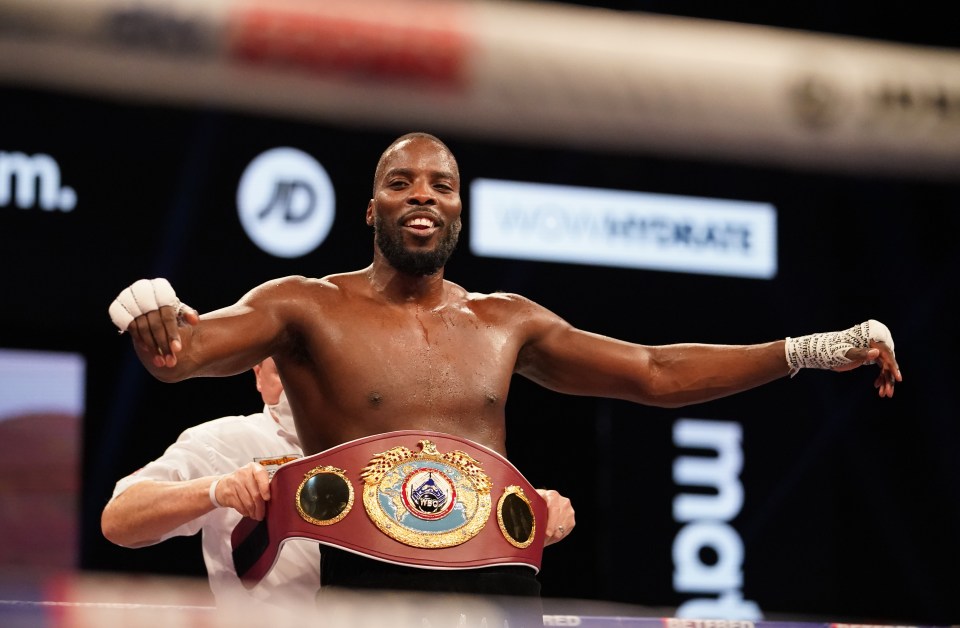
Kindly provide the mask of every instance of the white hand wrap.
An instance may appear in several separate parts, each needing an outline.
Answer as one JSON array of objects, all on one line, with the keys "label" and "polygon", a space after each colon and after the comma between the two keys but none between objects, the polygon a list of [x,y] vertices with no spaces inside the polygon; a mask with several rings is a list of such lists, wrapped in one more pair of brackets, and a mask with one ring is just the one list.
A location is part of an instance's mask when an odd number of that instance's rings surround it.
[{"label": "white hand wrap", "polygon": [[868,348],[871,340],[885,343],[893,350],[894,344],[891,334],[885,325],[872,319],[843,331],[811,334],[795,338],[787,337],[785,347],[786,360],[792,377],[802,368],[833,369],[852,362],[845,355],[850,348]]},{"label": "white hand wrap", "polygon": [[181,304],[169,282],[163,278],[157,278],[152,280],[142,279],[137,281],[121,292],[109,307],[109,314],[113,322],[119,329],[121,333],[125,332],[133,320],[143,314],[156,310],[164,306],[173,306],[179,309]]}]

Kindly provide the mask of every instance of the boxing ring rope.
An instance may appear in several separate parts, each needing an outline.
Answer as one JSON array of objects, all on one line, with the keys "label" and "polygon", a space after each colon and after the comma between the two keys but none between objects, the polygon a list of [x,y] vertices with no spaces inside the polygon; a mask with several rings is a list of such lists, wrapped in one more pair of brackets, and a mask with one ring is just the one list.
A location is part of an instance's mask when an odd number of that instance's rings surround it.
[{"label": "boxing ring rope", "polygon": [[0,0],[0,85],[44,88],[194,107],[216,107],[301,119],[397,130],[420,129],[509,142],[694,157],[786,166],[952,180],[960,174],[960,51],[912,46],[781,29],[540,2],[484,0],[369,0],[359,5],[349,0],[211,0],[201,3],[184,0]]},{"label": "boxing ring rope", "polygon": [[[261,628],[265,625],[308,625],[302,621],[310,615],[293,616],[285,613],[281,615],[291,624],[278,624],[276,615],[262,611],[238,615],[234,613],[224,614],[212,607],[192,607],[138,604],[24,602],[0,600],[0,619],[6,628],[151,628],[159,626],[166,628],[242,628],[246,626]],[[544,618],[544,626],[577,626],[583,628],[922,628],[917,626],[891,626],[880,624],[855,624],[818,622],[707,620],[679,619],[667,617],[644,617],[546,614]],[[325,617],[321,625],[327,628],[357,628],[357,616]],[[400,626],[396,623],[383,625]]]},{"label": "boxing ring rope", "polygon": [[[376,616],[357,615],[356,609],[364,607],[362,601],[350,600],[350,606],[339,606],[326,612],[318,612],[314,609],[296,614],[279,609],[242,606],[238,609],[226,610],[221,608],[177,605],[121,603],[41,602],[0,600],[0,624],[7,628],[151,628],[158,626],[166,628],[261,628],[268,626],[320,625],[326,628],[357,628],[365,626],[421,627],[413,608],[407,607],[392,607],[389,598],[366,602],[382,608]],[[653,616],[645,617],[611,615],[545,614],[543,626],[577,626],[581,628],[936,628],[940,627],[798,621],[752,621],[685,619]],[[463,625],[479,625],[473,615],[474,621],[464,620]]]},{"label": "boxing ring rope", "polygon": [[[90,573],[82,574],[54,573],[44,577],[35,573],[31,578],[14,578],[9,573],[0,578],[0,625],[4,628],[153,628],[253,628],[319,625],[325,628],[355,628],[387,626],[423,628],[419,598],[394,597],[390,592],[370,593],[343,591],[333,595],[326,594],[319,603],[307,600],[282,607],[254,603],[246,595],[232,599],[220,599],[214,608],[206,579],[155,575]],[[818,619],[764,619],[759,621],[679,618],[671,616],[673,609],[646,607],[593,600],[544,600],[544,626],[579,626],[585,628],[894,628],[891,624],[867,623],[840,623]],[[476,620],[491,608],[485,600],[449,596],[444,602],[471,619],[464,626],[483,625]],[[900,626],[896,628],[948,628],[936,626]]]}]

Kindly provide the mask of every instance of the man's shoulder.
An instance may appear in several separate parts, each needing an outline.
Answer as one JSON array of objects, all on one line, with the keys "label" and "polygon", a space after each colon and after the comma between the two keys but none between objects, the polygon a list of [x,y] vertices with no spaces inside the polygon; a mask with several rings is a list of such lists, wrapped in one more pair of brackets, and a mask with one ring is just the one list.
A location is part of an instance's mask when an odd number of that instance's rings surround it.
[{"label": "man's shoulder", "polygon": [[539,313],[547,311],[531,299],[515,293],[497,291],[489,293],[473,292],[464,292],[462,296],[462,307],[472,312],[479,318],[493,324],[515,327],[518,323],[539,317]]},{"label": "man's shoulder", "polygon": [[537,304],[530,299],[521,295],[514,293],[498,291],[489,293],[473,292],[468,292],[464,291],[463,297],[464,301],[472,306],[490,309],[514,310],[522,308],[537,307]]},{"label": "man's shoulder", "polygon": [[277,292],[297,292],[305,290],[316,289],[331,288],[335,286],[330,280],[331,277],[335,277],[338,275],[331,275],[321,278],[315,278],[302,275],[289,275],[276,278],[264,282],[255,288],[255,291],[272,293]]},{"label": "man's shoulder", "polygon": [[296,317],[308,309],[338,302],[338,297],[343,296],[347,284],[345,278],[350,274],[341,274],[316,278],[299,275],[291,275],[274,279],[263,283],[250,292],[246,298],[248,302],[258,306],[263,305],[269,308],[279,307],[286,310],[287,315]]},{"label": "man's shoulder", "polygon": [[330,274],[320,278],[312,280],[318,288],[335,289],[352,288],[361,285],[365,287],[370,284],[366,276],[368,269],[361,269],[359,270]]},{"label": "man's shoulder", "polygon": [[331,293],[353,288],[363,280],[363,270],[345,272],[326,275],[318,278],[299,275],[291,275],[275,279],[261,284],[260,289],[281,292],[285,291],[314,297],[316,293],[329,292]]},{"label": "man's shoulder", "polygon": [[538,334],[550,329],[568,326],[568,322],[546,307],[521,294],[506,292],[493,292],[491,293],[470,293],[466,295],[467,306],[480,319],[492,325],[527,334]]}]

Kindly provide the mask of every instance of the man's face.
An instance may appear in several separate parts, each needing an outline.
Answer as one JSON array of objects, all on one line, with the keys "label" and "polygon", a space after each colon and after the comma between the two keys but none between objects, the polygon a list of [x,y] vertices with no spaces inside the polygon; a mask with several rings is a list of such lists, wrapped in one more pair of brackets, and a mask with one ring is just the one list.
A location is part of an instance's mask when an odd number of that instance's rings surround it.
[{"label": "man's face", "polygon": [[399,271],[419,276],[434,274],[443,267],[456,246],[461,228],[460,216],[462,209],[459,174],[456,162],[451,154],[433,141],[417,138],[397,144],[385,158],[372,198],[367,209],[367,223],[374,226],[376,246],[391,265]]}]

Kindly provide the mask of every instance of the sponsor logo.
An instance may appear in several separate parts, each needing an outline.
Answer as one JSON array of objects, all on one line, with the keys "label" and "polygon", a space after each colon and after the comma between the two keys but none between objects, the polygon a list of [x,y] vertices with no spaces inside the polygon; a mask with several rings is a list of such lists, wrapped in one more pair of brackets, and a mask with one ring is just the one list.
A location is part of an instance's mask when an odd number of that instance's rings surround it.
[{"label": "sponsor logo", "polygon": [[325,240],[333,223],[335,212],[335,197],[332,183],[326,171],[319,162],[305,152],[289,147],[281,147],[266,151],[251,161],[240,179],[237,195],[237,204],[240,221],[247,235],[262,250],[277,257],[292,258],[303,256],[314,250]]},{"label": "sponsor logo", "polygon": [[664,621],[665,628],[755,628],[756,624],[751,621],[721,620],[711,619],[706,620],[702,619],[692,619],[666,618]]},{"label": "sponsor logo", "polygon": [[716,451],[716,456],[680,456],[674,461],[673,476],[676,485],[710,489],[708,493],[680,493],[673,502],[673,517],[682,527],[673,542],[674,590],[684,594],[712,594],[716,596],[691,599],[678,606],[676,617],[731,619],[755,621],[763,618],[756,602],[744,600],[742,595],[744,552],[743,540],[729,522],[741,511],[745,492],[739,478],[743,463],[741,426],[734,422],[681,419],[674,424],[673,435],[677,447]]},{"label": "sponsor logo", "polygon": [[547,261],[769,279],[777,273],[776,210],[771,204],[556,185],[484,179],[476,179],[470,186],[470,246],[473,253],[480,256]]},{"label": "sponsor logo", "polygon": [[77,195],[74,189],[68,186],[61,186],[61,173],[59,165],[54,158],[46,154],[36,154],[31,156],[18,152],[0,152],[0,207],[12,205],[21,209],[31,209],[37,207],[43,210],[69,212],[76,207]]},{"label": "sponsor logo", "polygon": [[813,130],[821,130],[835,127],[855,115],[860,117],[859,125],[869,129],[892,128],[899,132],[916,131],[925,136],[931,133],[931,127],[956,129],[960,107],[960,87],[943,81],[918,79],[915,75],[908,78],[885,78],[861,91],[851,91],[847,80],[827,75],[806,74],[796,77],[788,91],[788,101],[797,120],[804,126]]},{"label": "sponsor logo", "polygon": [[196,11],[180,12],[168,7],[147,7],[140,2],[131,6],[117,7],[107,12],[105,18],[101,23],[107,39],[120,45],[133,48],[168,52],[176,54],[189,54],[212,51],[215,47],[214,27],[203,20],[202,15]]}]

